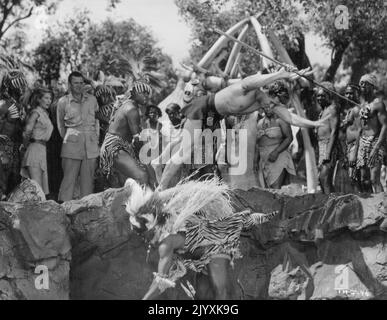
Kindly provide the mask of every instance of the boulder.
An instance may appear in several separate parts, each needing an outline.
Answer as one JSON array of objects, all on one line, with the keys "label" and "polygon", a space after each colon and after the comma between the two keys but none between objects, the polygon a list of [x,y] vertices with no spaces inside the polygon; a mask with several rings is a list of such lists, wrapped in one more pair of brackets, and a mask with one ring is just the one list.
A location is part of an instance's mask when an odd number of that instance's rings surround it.
[{"label": "boulder", "polygon": [[69,299],[69,277],[71,254],[70,236],[68,231],[69,221],[60,205],[52,201],[45,202],[30,202],[20,203],[0,202],[0,299],[6,300],[19,299],[37,300],[48,299]]},{"label": "boulder", "polygon": [[[240,248],[244,258],[235,261],[231,288],[235,299],[319,300],[324,299],[387,299],[387,252],[386,248],[387,202],[383,194],[368,196],[351,195],[295,194],[285,190],[280,191],[253,189],[248,191],[234,190],[231,199],[236,211],[248,208],[256,212],[281,211],[271,222],[242,233]],[[147,242],[131,230],[124,204],[130,196],[129,189],[111,189],[60,205],[50,201],[38,203],[0,203],[0,289],[0,299],[141,299],[147,290],[157,269],[158,257],[157,248],[151,248],[149,255]],[[35,284],[38,274],[33,272],[38,265],[45,265],[49,268],[50,290],[37,290]],[[162,295],[161,299],[190,299],[179,284],[173,289],[169,289]],[[186,286],[187,280],[195,286],[202,277],[190,272],[182,281]],[[202,298],[211,298],[211,291],[208,287],[207,296]]]},{"label": "boulder", "polygon": [[[280,215],[272,221],[243,234],[241,241],[241,250],[244,258],[235,262],[234,272],[235,280],[233,284],[235,298],[252,299],[364,299],[385,297],[386,289],[386,265],[383,259],[387,256],[384,244],[386,236],[381,227],[386,218],[383,194],[365,197],[315,194],[289,196],[286,192],[252,189],[248,191],[237,190],[232,193],[232,200],[236,210],[243,210],[249,208],[257,212],[268,212],[280,209]],[[147,246],[144,240],[130,230],[128,219],[124,206],[126,200],[130,195],[126,189],[111,189],[103,193],[64,204],[66,213],[71,219],[73,258],[71,269],[71,291],[73,299],[140,299],[152,281],[152,274],[157,268],[157,250],[153,247],[147,260]],[[187,296],[178,285],[178,290],[167,290],[162,299],[187,299]],[[345,278],[349,272],[348,281],[341,286],[335,285],[341,278],[340,271],[345,267],[349,267],[344,272]],[[195,284],[195,275],[189,274],[183,281],[189,280]],[[337,289],[347,285],[347,291]]]}]

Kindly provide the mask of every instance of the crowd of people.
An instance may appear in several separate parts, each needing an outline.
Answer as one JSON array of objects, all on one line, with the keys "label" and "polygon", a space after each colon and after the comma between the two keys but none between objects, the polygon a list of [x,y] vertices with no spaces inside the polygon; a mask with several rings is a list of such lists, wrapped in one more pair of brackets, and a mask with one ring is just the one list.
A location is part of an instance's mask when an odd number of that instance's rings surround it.
[{"label": "crowd of people", "polygon": [[[157,106],[149,102],[153,89],[146,77],[134,80],[128,88],[116,79],[95,84],[77,70],[68,75],[68,91],[62,93],[46,87],[39,80],[30,88],[23,72],[16,70],[8,71],[2,79],[0,96],[0,192],[3,200],[25,177],[36,181],[48,198],[61,202],[104,190],[109,187],[121,187],[129,177],[155,190],[164,190],[173,186],[186,177],[197,178],[207,174],[221,176],[215,153],[211,163],[192,163],[186,160],[192,158],[201,140],[197,139],[203,129],[215,130],[222,128],[222,120],[226,128],[236,128],[241,115],[257,112],[254,163],[257,187],[279,189],[293,180],[300,166],[290,148],[296,138],[291,126],[314,128],[316,157],[321,190],[325,193],[340,192],[382,192],[381,170],[386,160],[385,152],[386,132],[386,108],[381,98],[376,95],[376,77],[371,74],[364,75],[358,84],[348,84],[344,94],[347,99],[336,99],[333,83],[325,82],[315,92],[314,98],[321,111],[319,119],[315,122],[298,116],[292,111],[292,91],[296,89],[290,82],[300,82],[294,68],[283,68],[273,73],[252,75],[243,79],[224,79],[213,81],[215,77],[200,76],[190,80],[186,85],[182,104],[170,103],[165,107],[166,120],[160,121],[164,112]],[[145,155],[152,154],[149,161],[144,161],[144,145],[148,147]],[[214,150],[219,151],[219,141],[214,141]],[[297,72],[305,75],[312,73],[307,69]],[[188,138],[182,132],[189,132]]]}]

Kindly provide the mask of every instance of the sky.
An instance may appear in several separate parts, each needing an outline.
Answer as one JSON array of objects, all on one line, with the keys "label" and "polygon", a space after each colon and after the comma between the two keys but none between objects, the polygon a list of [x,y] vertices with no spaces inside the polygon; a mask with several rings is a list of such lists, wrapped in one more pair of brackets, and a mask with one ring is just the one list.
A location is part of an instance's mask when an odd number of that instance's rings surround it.
[{"label": "sky", "polygon": [[[42,39],[45,27],[57,21],[62,21],[73,14],[75,10],[80,10],[87,7],[90,12],[91,21],[100,22],[110,17],[116,20],[122,20],[130,18],[134,19],[140,24],[149,28],[158,41],[159,45],[165,53],[171,56],[175,67],[181,61],[188,56],[188,51],[191,45],[190,30],[189,28],[178,14],[178,10],[173,0],[122,0],[115,8],[108,12],[107,9],[108,0],[62,0],[55,15],[49,18],[42,10],[34,14],[27,23],[29,27],[27,34],[32,40],[28,46],[32,47],[36,46]],[[329,65],[330,55],[330,51],[320,46],[321,40],[314,35],[308,34],[306,37],[306,51],[312,63],[317,62],[324,65]]]}]

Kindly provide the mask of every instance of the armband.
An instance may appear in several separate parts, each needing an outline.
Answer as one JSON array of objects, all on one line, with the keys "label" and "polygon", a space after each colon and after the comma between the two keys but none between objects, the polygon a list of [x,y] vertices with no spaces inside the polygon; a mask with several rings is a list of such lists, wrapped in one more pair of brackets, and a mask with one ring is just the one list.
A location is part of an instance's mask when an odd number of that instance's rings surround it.
[{"label": "armband", "polygon": [[9,120],[10,119],[20,119],[21,117],[20,113],[16,105],[17,104],[15,104],[11,105],[8,109]]},{"label": "armband", "polygon": [[154,277],[154,280],[160,291],[162,294],[166,289],[170,288],[174,288],[176,284],[175,282],[169,279],[168,279],[167,275],[165,275],[157,273],[153,273]]}]

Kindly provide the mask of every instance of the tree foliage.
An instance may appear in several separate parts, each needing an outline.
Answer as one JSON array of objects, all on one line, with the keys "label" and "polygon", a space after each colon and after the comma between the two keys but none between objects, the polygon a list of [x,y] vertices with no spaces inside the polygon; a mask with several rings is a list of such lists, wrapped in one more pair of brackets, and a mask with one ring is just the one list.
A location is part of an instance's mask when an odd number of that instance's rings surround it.
[{"label": "tree foliage", "polygon": [[[323,78],[332,81],[340,64],[344,61],[345,66],[351,66],[357,70],[361,70],[368,62],[379,58],[386,59],[386,47],[383,40],[385,38],[387,29],[384,4],[383,0],[370,1],[358,0],[326,0],[322,1],[312,0],[264,0],[260,1],[250,0],[175,0],[180,14],[192,28],[193,47],[191,51],[191,59],[198,61],[216,40],[219,36],[210,31],[213,26],[225,30],[249,15],[258,16],[261,23],[276,32],[288,50],[293,61],[300,67],[306,66],[309,61],[305,53],[304,35],[312,31],[324,39],[324,45],[332,50],[331,63]],[[342,13],[335,11],[338,5],[347,5],[349,16],[348,29],[338,28],[337,24],[342,17]],[[248,73],[257,68],[257,59],[247,53],[244,68]],[[256,46],[256,41],[252,35],[246,42]],[[353,72],[354,81],[359,76]]]},{"label": "tree foliage", "polygon": [[91,23],[87,11],[82,11],[48,31],[47,36],[34,52],[34,65],[47,84],[53,79],[59,79],[61,73],[66,74],[77,69],[90,78],[94,77],[101,70],[107,75],[123,76],[120,70],[115,69],[111,62],[121,54],[132,56],[140,52],[144,55],[152,55],[156,57],[160,67],[160,72],[166,75],[167,87],[152,97],[155,103],[162,99],[173,89],[176,82],[176,77],[172,68],[172,62],[170,57],[162,53],[161,49],[157,47],[157,41],[148,29],[140,25],[132,19],[116,22],[109,19],[101,23]]},{"label": "tree foliage", "polygon": [[41,7],[46,8],[48,13],[53,13],[55,10],[59,0],[0,0],[0,41],[4,36],[10,29],[19,25],[23,21],[31,16],[36,8]]}]

